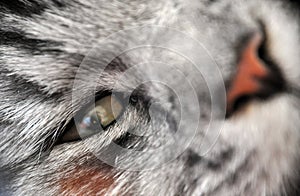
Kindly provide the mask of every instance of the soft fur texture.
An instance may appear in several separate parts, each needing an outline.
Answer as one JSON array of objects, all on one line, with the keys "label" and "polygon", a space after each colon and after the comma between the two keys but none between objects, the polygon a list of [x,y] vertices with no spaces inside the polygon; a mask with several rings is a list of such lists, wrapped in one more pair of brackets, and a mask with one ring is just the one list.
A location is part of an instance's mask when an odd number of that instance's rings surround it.
[{"label": "soft fur texture", "polygon": [[[128,0],[122,1],[84,0],[1,0],[0,9],[0,118],[0,195],[225,195],[289,195],[298,193],[300,172],[299,168],[300,150],[300,102],[299,98],[300,80],[300,20],[298,3],[285,0],[162,0]],[[245,38],[256,32],[265,32],[267,42],[266,47],[269,57],[279,69],[286,85],[285,90],[265,100],[254,99],[246,103],[245,107],[224,120],[223,101],[215,102],[212,108],[210,92],[204,80],[216,81],[218,74],[208,66],[203,77],[194,68],[201,65],[193,65],[185,58],[161,48],[135,49],[118,56],[124,49],[147,43],[175,46],[193,56],[201,56],[198,51],[185,45],[183,37],[178,37],[174,32],[180,32],[202,44],[214,59],[226,85],[234,75],[241,50],[246,43]],[[63,132],[67,130],[75,114],[95,96],[95,89],[97,94],[110,91],[126,94],[137,93],[137,103],[128,105],[120,119],[105,131],[80,141],[56,144]],[[117,143],[128,149],[135,149],[140,152],[148,152],[144,157],[134,156],[128,151],[116,155],[109,151],[104,151],[105,159],[113,162],[124,161],[126,169],[107,165],[98,157],[103,157],[103,149],[109,149],[111,143]],[[216,135],[203,136],[210,121],[211,132],[221,132],[216,142],[206,155],[201,152],[202,145],[210,146]],[[139,139],[126,135],[127,131],[151,133],[147,139]],[[115,39],[103,40],[121,30],[142,27],[140,31],[130,30]],[[139,62],[144,65],[124,76],[122,80],[117,78]],[[177,145],[161,150],[156,148],[174,140]],[[222,92],[220,83],[212,81],[212,90]],[[146,79],[163,81],[165,85],[154,83],[140,83]],[[185,95],[182,100],[177,100],[171,87],[176,88],[177,93]],[[178,126],[182,137],[172,137]],[[187,79],[193,87],[193,94],[186,86]],[[178,76],[172,66],[184,74]],[[211,110],[215,110],[214,119],[210,119]],[[193,104],[196,96],[200,109]],[[164,32],[162,27],[167,27],[173,31]],[[168,63],[166,67],[157,61]],[[185,113],[180,113],[182,106]]]}]

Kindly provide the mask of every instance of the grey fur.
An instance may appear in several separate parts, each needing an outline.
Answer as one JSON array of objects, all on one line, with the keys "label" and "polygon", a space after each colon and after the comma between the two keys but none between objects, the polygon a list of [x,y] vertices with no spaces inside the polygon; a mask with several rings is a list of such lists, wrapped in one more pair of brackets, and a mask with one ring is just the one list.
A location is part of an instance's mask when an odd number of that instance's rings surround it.
[{"label": "grey fur", "polygon": [[[94,47],[108,36],[118,31],[135,27],[151,25],[167,26],[185,33],[203,44],[215,59],[226,83],[236,69],[238,54],[236,47],[242,38],[260,30],[259,21],[265,24],[267,34],[270,38],[269,50],[272,58],[277,62],[284,77],[289,85],[299,89],[300,79],[299,57],[300,45],[299,9],[294,8],[286,1],[256,0],[250,1],[236,0],[232,1],[180,0],[151,1],[143,0],[110,1],[84,0],[60,1],[64,6],[59,7],[52,1],[43,0],[39,3],[45,5],[45,9],[40,13],[29,16],[23,16],[0,9],[0,28],[2,32],[14,32],[32,40],[26,44],[19,39],[12,43],[0,37],[0,94],[2,98],[0,102],[0,177],[1,195],[70,195],[68,191],[62,192],[59,181],[67,177],[72,177],[75,168],[79,166],[100,170],[105,167],[95,156],[112,141],[124,134],[130,129],[140,129],[154,133],[147,141],[140,141],[131,145],[142,145],[146,150],[152,146],[159,146],[171,140],[175,122],[180,118],[178,105],[174,102],[160,106],[161,110],[156,110],[154,124],[150,125],[144,110],[129,106],[121,119],[104,134],[97,134],[83,141],[52,146],[78,110],[93,97],[95,84],[97,90],[111,90],[117,75],[122,73],[122,69],[114,68],[112,72],[105,73],[99,78],[100,65],[106,65],[122,46],[153,39],[153,42],[167,42],[162,33],[149,28],[138,35],[133,34],[120,40],[112,40],[107,47],[111,50],[99,54],[86,66],[81,66],[81,72],[76,73],[82,60]],[[168,59],[170,63],[188,75],[194,85],[203,113],[200,118],[200,126],[193,140],[184,152],[173,160],[152,170],[128,171],[116,168],[109,173],[116,178],[113,187],[101,190],[98,194],[117,195],[273,195],[287,194],[292,190],[297,189],[299,173],[300,115],[300,102],[295,93],[282,93],[266,101],[256,101],[249,103],[250,110],[228,119],[214,119],[215,127],[219,123],[223,123],[221,134],[214,148],[203,157],[199,151],[199,143],[203,137],[203,132],[208,123],[211,110],[208,90],[203,78],[190,70],[187,60],[163,51],[149,50],[133,50],[130,54],[120,56],[123,68],[127,69],[142,61],[157,59]],[[128,93],[144,78],[163,78],[168,70],[156,65],[150,65],[144,69],[135,72],[120,85],[116,87],[117,91]],[[164,151],[149,155],[149,163],[143,158],[132,160],[130,154],[121,154],[119,158],[127,161],[132,167],[139,164],[146,168],[159,162],[179,149],[167,149]],[[149,84],[145,89],[145,94],[152,99],[162,99],[161,94],[173,96],[168,89]],[[186,105],[191,120],[182,121],[184,131],[188,134],[195,110],[194,105]],[[169,83],[178,87],[184,94],[186,90],[180,79],[174,80],[170,74]],[[164,120],[160,113],[163,109],[170,111],[170,120]],[[183,44],[175,37],[171,37],[167,40],[177,45]],[[78,194],[92,194],[83,187],[78,189]],[[75,89],[79,91],[74,98],[74,78],[77,77]],[[29,46],[33,40],[40,40],[37,44]],[[86,186],[91,187],[95,181],[91,180]],[[185,97],[185,103],[190,102],[190,97]],[[215,73],[211,73],[211,78],[216,77]],[[215,84],[215,89],[219,88],[219,84]]]}]

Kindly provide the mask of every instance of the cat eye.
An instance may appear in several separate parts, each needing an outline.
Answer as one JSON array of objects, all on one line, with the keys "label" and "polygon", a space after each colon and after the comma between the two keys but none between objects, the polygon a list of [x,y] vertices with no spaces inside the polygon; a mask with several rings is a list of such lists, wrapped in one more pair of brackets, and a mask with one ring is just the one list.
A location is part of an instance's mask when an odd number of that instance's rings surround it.
[{"label": "cat eye", "polygon": [[106,130],[110,126],[120,117],[123,111],[123,105],[121,101],[117,97],[113,95],[109,95],[99,99],[91,106],[86,109],[80,117],[75,117],[75,124],[69,129],[64,133],[59,143],[62,143],[74,141],[86,138]]}]

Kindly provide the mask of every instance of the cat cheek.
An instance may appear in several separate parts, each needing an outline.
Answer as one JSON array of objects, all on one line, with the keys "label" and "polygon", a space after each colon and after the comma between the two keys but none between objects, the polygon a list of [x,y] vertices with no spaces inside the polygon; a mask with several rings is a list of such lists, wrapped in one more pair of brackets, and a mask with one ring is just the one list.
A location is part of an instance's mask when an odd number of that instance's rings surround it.
[{"label": "cat cheek", "polygon": [[65,177],[59,181],[60,189],[60,191],[59,191],[61,195],[105,195],[105,194],[109,188],[110,189],[113,185],[115,180],[113,174],[112,169],[106,168],[100,168],[102,169],[84,167],[80,166],[75,169]]}]

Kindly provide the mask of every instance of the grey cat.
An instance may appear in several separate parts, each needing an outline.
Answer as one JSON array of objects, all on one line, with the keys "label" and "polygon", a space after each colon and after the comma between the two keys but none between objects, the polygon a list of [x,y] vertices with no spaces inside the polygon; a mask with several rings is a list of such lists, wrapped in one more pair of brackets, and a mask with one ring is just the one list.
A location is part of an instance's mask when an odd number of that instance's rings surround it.
[{"label": "grey cat", "polygon": [[141,1],[131,0],[120,1],[88,0],[5,0],[0,3],[0,92],[1,96],[0,113],[0,195],[246,195],[299,195],[300,127],[300,16],[298,1],[278,0],[189,0]]}]

